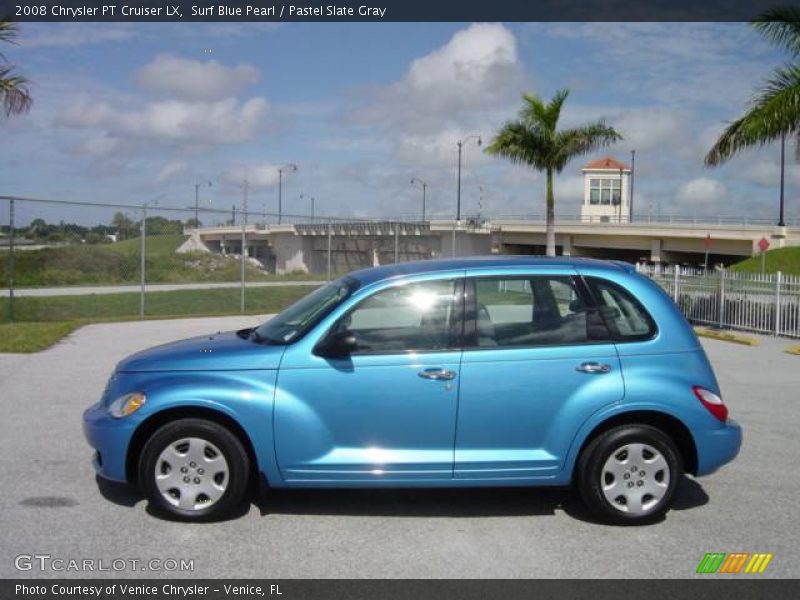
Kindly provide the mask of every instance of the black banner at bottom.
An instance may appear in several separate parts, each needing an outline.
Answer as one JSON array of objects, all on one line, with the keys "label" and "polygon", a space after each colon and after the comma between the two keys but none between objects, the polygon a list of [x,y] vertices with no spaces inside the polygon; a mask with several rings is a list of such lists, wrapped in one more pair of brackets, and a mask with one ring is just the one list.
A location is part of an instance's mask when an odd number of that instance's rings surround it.
[{"label": "black banner at bottom", "polygon": [[428,600],[456,599],[461,600],[492,598],[500,600],[618,600],[622,598],[635,598],[639,600],[672,600],[702,596],[704,600],[729,599],[760,600],[766,597],[775,600],[800,598],[800,580],[769,580],[736,578],[710,579],[704,576],[696,579],[678,580],[446,580],[433,579],[395,580],[363,580],[343,579],[321,580],[277,579],[251,580],[134,580],[89,579],[79,580],[0,580],[0,597],[4,600],[89,600],[155,599],[166,600],[257,600],[268,598],[275,600]]}]

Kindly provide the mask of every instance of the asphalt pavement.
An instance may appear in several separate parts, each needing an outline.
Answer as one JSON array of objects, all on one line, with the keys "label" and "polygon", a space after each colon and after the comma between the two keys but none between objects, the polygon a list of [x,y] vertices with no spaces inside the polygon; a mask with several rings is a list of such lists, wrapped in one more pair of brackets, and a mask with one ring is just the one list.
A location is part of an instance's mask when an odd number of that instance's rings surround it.
[{"label": "asphalt pavement", "polygon": [[[174,339],[256,324],[258,316],[94,324],[80,329],[49,350],[33,355],[0,355],[0,577],[108,577],[110,572],[16,570],[16,556],[50,555],[51,559],[93,560],[97,567],[121,560],[127,565],[113,576],[236,577],[283,578],[310,577],[503,577],[617,577],[630,578],[692,577],[705,552],[769,552],[775,555],[762,577],[799,577],[800,480],[795,469],[800,453],[800,357],[781,352],[791,341],[764,337],[757,348],[710,340],[703,340],[716,371],[732,416],[744,426],[744,446],[737,460],[711,476],[681,483],[674,508],[662,522],[644,527],[612,527],[593,522],[569,490],[520,489],[367,491],[271,491],[228,521],[208,524],[188,524],[165,521],[151,514],[134,488],[97,481],[90,463],[91,452],[81,433],[81,412],[98,397],[117,360],[134,351]],[[131,560],[193,560],[193,571],[145,572]]]}]

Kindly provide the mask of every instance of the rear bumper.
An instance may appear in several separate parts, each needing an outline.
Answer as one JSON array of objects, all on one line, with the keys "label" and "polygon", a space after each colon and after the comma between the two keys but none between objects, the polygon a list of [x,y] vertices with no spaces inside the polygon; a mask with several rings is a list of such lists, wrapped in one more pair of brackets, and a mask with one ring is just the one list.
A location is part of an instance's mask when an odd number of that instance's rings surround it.
[{"label": "rear bumper", "polygon": [[718,429],[694,431],[696,445],[698,457],[698,464],[697,475],[707,475],[712,473],[722,466],[733,460],[738,455],[742,441],[742,429],[736,421],[728,420],[724,427]]},{"label": "rear bumper", "polygon": [[104,478],[119,481],[126,481],[126,459],[128,446],[136,424],[125,419],[116,419],[110,416],[104,407],[98,403],[86,410],[83,415],[83,432],[89,444],[96,451],[93,460],[93,465],[97,473]]}]

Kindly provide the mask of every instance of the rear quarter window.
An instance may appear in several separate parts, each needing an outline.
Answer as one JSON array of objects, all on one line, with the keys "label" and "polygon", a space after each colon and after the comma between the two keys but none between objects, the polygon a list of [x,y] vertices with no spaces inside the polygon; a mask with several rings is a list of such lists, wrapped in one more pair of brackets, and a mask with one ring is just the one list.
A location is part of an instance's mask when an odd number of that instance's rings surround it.
[{"label": "rear quarter window", "polygon": [[620,285],[604,279],[589,276],[586,280],[591,290],[598,308],[606,323],[613,338],[617,341],[630,341],[645,340],[654,337],[657,331],[654,319],[637,298],[631,293]]}]

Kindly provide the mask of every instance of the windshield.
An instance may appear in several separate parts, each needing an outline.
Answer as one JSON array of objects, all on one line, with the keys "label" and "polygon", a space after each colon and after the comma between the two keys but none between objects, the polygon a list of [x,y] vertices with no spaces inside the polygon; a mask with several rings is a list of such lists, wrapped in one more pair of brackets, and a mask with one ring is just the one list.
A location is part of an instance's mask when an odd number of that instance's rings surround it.
[{"label": "windshield", "polygon": [[345,277],[324,286],[304,297],[253,331],[252,335],[254,339],[272,344],[291,344],[302,337],[325,316],[358,288],[359,282],[353,278]]}]

